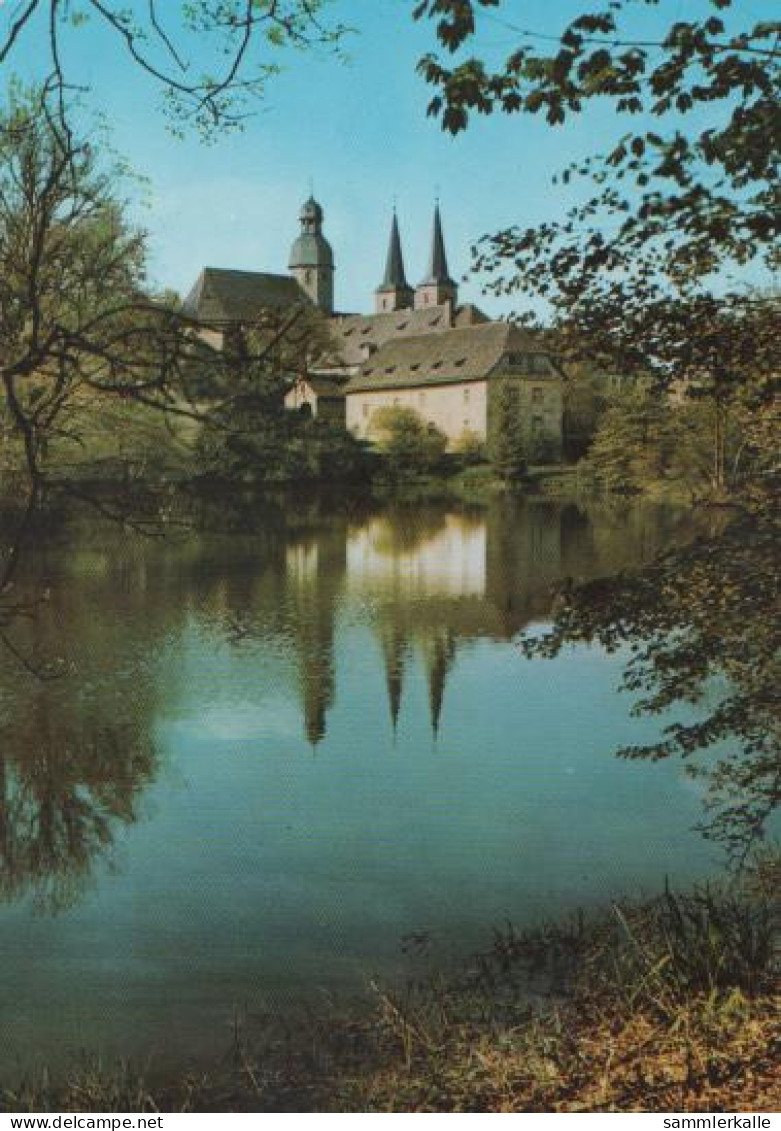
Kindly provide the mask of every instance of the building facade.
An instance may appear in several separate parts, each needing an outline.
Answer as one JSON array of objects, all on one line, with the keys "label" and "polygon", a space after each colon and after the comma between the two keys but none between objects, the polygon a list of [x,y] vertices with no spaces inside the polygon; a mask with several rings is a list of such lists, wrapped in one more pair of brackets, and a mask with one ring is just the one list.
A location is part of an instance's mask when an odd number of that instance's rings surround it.
[{"label": "building facade", "polygon": [[439,205],[435,206],[428,264],[424,278],[413,288],[407,280],[398,219],[394,209],[383,277],[374,294],[373,314],[344,313],[334,310],[335,263],[332,248],[323,233],[324,212],[319,203],[310,196],[299,213],[301,231],[291,247],[288,275],[205,268],[185,302],[185,309],[216,342],[237,326],[250,324],[270,308],[293,311],[298,306],[315,309],[326,323],[330,342],[327,357],[315,355],[293,381],[285,402],[289,408],[344,425],[363,441],[377,439],[376,411],[391,405],[415,410],[426,424],[443,432],[452,448],[466,439],[490,442],[498,426],[500,391],[508,386],[516,392],[510,403],[517,405],[517,424],[531,452],[552,460],[562,457],[563,375],[543,340],[510,324],[491,320],[473,304],[458,304],[458,286],[450,275]]}]

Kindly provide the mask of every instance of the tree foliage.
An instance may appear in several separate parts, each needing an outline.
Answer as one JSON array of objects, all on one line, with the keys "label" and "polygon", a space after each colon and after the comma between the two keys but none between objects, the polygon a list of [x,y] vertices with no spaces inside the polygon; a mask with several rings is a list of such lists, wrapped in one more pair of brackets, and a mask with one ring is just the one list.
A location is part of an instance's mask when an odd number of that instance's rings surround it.
[{"label": "tree foliage", "polygon": [[361,447],[344,428],[285,408],[285,397],[297,381],[330,362],[333,348],[326,322],[315,308],[302,304],[282,313],[262,311],[251,326],[236,329],[228,338],[220,354],[194,360],[183,380],[191,403],[198,403],[202,419],[198,448],[201,470],[212,479],[249,483],[298,480],[338,480],[357,475],[364,461]]},{"label": "tree foliage", "polygon": [[16,447],[26,474],[27,501],[19,529],[7,534],[0,593],[8,586],[17,562],[21,532],[52,483],[50,456],[52,445],[63,438],[79,442],[80,409],[107,398],[147,405],[168,414],[183,412],[174,390],[183,364],[195,347],[185,318],[169,304],[150,299],[145,290],[145,242],[143,233],[126,223],[113,172],[102,167],[94,148],[65,132],[45,93],[12,91],[7,109],[0,117],[0,413],[6,447]]},{"label": "tree foliage", "polygon": [[441,464],[447,445],[447,438],[439,429],[427,424],[415,410],[410,407],[389,405],[376,410],[370,419],[370,429],[378,438],[378,448],[385,458],[386,465],[393,475],[400,475],[433,471]]},{"label": "tree foliage", "polygon": [[[507,21],[501,0],[421,0],[417,18],[436,20],[436,34],[450,61],[431,54],[421,61],[421,72],[437,88],[428,110],[453,134],[471,125],[474,114],[541,114],[553,128],[580,122],[592,103],[610,106],[620,130],[612,147],[560,172],[560,182],[581,181],[581,200],[564,215],[532,228],[513,227],[482,239],[475,265],[487,273],[491,290],[548,301],[562,356],[605,367],[643,385],[605,420],[591,462],[619,481],[632,482],[653,469],[637,465],[650,457],[669,463],[689,440],[681,425],[695,421],[700,452],[703,422],[710,427],[708,475],[719,501],[732,486],[731,509],[711,537],[665,555],[646,569],[597,583],[568,586],[550,635],[524,645],[530,654],[552,655],[569,641],[588,640],[633,651],[624,684],[642,695],[637,710],[657,713],[682,702],[698,706],[698,722],[669,725],[661,742],[623,751],[630,756],[663,757],[717,751],[709,770],[714,802],[721,806],[711,827],[734,850],[744,851],[781,798],[778,683],[778,480],[781,452],[778,445],[781,305],[776,295],[758,294],[733,280],[748,268],[778,269],[781,228],[781,21],[770,18],[753,22],[734,0],[694,0],[684,8],[652,0],[595,0],[561,28],[532,32]],[[515,50],[494,64],[479,54],[481,21],[499,21],[518,38]],[[683,401],[679,417],[666,421],[663,397],[672,389]],[[659,34],[643,31],[643,15],[651,12]],[[730,468],[730,436],[741,430]]]},{"label": "tree foliage", "polygon": [[522,428],[521,413],[518,389],[508,382],[504,382],[499,391],[495,422],[490,445],[490,458],[496,473],[507,483],[517,482],[527,471],[527,455]]},{"label": "tree foliage", "polygon": [[[448,66],[432,52],[420,62],[421,72],[438,89],[428,109],[453,134],[467,128],[474,113],[541,114],[552,127],[570,123],[594,102],[607,103],[627,127],[610,150],[562,171],[563,182],[578,176],[590,179],[596,191],[560,221],[553,220],[536,230],[502,232],[496,247],[525,256],[543,254],[564,283],[609,270],[633,270],[638,251],[645,261],[651,241],[662,273],[671,280],[708,274],[726,260],[743,264],[757,260],[777,266],[781,216],[781,117],[778,112],[781,85],[780,20],[769,19],[748,23],[734,0],[695,0],[687,6],[688,19],[674,18],[660,33],[649,38],[639,29],[644,9],[657,7],[657,0],[604,0],[566,24],[558,34],[535,34],[504,19],[501,0],[425,0],[416,7],[417,18],[435,19],[438,38],[448,53],[463,51],[478,39],[479,18],[493,16],[518,38],[517,47],[494,67],[475,54]],[[537,282],[528,270],[529,283],[544,292],[551,286],[548,275]]]},{"label": "tree foliage", "polygon": [[56,101],[61,123],[65,127],[68,94],[75,88],[84,89],[84,69],[73,62],[75,42],[81,38],[112,43],[161,91],[171,121],[177,132],[191,122],[207,137],[241,125],[251,102],[263,95],[270,80],[280,71],[280,58],[285,49],[337,49],[346,28],[327,19],[327,0],[196,0],[121,4],[108,0],[23,0],[0,9],[0,65],[12,65],[36,32],[47,46],[39,61],[40,77]]}]

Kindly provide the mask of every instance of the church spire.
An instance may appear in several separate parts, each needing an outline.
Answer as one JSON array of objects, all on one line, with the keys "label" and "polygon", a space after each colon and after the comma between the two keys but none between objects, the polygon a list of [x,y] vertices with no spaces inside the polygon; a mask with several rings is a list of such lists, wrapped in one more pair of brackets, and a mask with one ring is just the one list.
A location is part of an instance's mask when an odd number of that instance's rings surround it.
[{"label": "church spire", "polygon": [[444,240],[439,202],[436,201],[434,213],[433,232],[428,275],[418,286],[415,295],[415,308],[432,305],[440,305],[450,301],[454,306],[457,301],[457,285],[450,276]]},{"label": "church spire", "polygon": [[413,302],[413,292],[406,279],[397,216],[394,208],[384,277],[382,283],[376,292],[376,309],[378,313],[394,311],[411,307]]},{"label": "church spire", "polygon": [[408,289],[408,284],[406,280],[396,211],[394,209],[393,214],[389,245],[384,278],[382,288],[403,288]]},{"label": "church spire", "polygon": [[446,284],[454,285],[450,278],[449,274],[439,206],[438,201],[435,206],[432,246],[428,278],[425,281],[429,283]]}]

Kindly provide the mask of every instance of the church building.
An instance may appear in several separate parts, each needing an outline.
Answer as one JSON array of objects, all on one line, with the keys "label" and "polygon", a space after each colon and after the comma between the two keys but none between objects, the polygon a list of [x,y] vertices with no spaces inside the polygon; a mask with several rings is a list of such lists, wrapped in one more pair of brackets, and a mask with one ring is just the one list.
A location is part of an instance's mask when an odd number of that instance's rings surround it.
[{"label": "church building", "polygon": [[327,321],[332,346],[330,360],[299,374],[286,399],[287,407],[342,423],[359,438],[370,441],[376,438],[375,411],[390,405],[413,408],[427,424],[444,432],[452,448],[467,438],[489,442],[496,425],[500,389],[511,386],[519,424],[529,444],[543,459],[560,459],[562,446],[563,376],[551,354],[533,335],[508,323],[493,321],[476,306],[458,302],[458,287],[449,270],[439,204],[435,206],[426,274],[414,288],[407,281],[399,223],[394,209],[384,273],[374,295],[373,314],[339,312],[334,306],[335,261],[333,251],[323,232],[324,212],[311,195],[300,210],[300,231],[291,248],[288,274],[205,268],[184,303],[188,313],[202,324],[204,333],[218,346],[238,326],[249,326],[267,310],[292,310],[299,305],[316,308]]}]

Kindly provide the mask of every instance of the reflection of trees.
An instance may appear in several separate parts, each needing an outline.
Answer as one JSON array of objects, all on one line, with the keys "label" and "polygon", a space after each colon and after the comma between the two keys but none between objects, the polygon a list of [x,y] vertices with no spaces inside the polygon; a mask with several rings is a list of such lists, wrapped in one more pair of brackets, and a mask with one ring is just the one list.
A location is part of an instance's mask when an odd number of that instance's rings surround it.
[{"label": "reflection of trees", "polygon": [[[779,694],[778,555],[780,527],[777,497],[771,498],[772,485],[765,483],[744,508],[713,524],[707,534],[688,545],[668,550],[636,569],[565,588],[552,631],[544,638],[524,644],[528,655],[555,656],[568,642],[597,642],[610,650],[629,645],[632,655],[622,679],[625,687],[640,696],[635,713],[658,714],[683,704],[696,706],[694,720],[667,724],[659,741],[618,751],[623,757],[657,759],[678,756],[688,759],[691,774],[706,779],[713,816],[704,831],[722,841],[737,860],[743,860],[765,830],[768,819],[781,802],[781,771]],[[692,761],[693,754],[712,752],[712,762]]]},{"label": "reflection of trees", "polygon": [[43,704],[41,712],[21,730],[0,733],[5,753],[0,759],[0,899],[9,900],[30,894],[45,908],[56,911],[72,903],[84,888],[97,859],[109,851],[114,841],[116,826],[134,823],[139,795],[154,776],[157,761],[150,743],[130,727],[99,726],[88,731],[65,730],[53,725]]},{"label": "reflection of trees", "polygon": [[177,667],[156,662],[162,640],[177,640],[189,619],[236,649],[257,644],[281,660],[299,704],[304,734],[312,745],[323,739],[336,688],[335,627],[345,595],[357,598],[351,610],[370,623],[382,655],[391,721],[397,725],[407,680],[425,679],[431,725],[435,734],[448,705],[447,683],[463,644],[479,639],[512,640],[532,619],[550,616],[553,589],[565,576],[598,577],[650,556],[681,534],[674,512],[631,504],[599,508],[500,498],[481,509],[430,506],[381,512],[361,505],[321,507],[311,500],[287,509],[278,499],[251,511],[253,517],[237,524],[226,507],[217,532],[179,539],[151,540],[92,525],[78,532],[62,554],[40,545],[26,561],[26,578],[33,595],[51,590],[50,600],[16,625],[18,643],[26,655],[60,659],[60,678],[43,684],[9,659],[0,657],[0,896],[7,899],[31,895],[49,909],[67,905],[83,890],[96,863],[110,855],[118,830],[136,821],[140,797],[157,773],[157,758],[149,737],[158,705],[178,689]]}]

